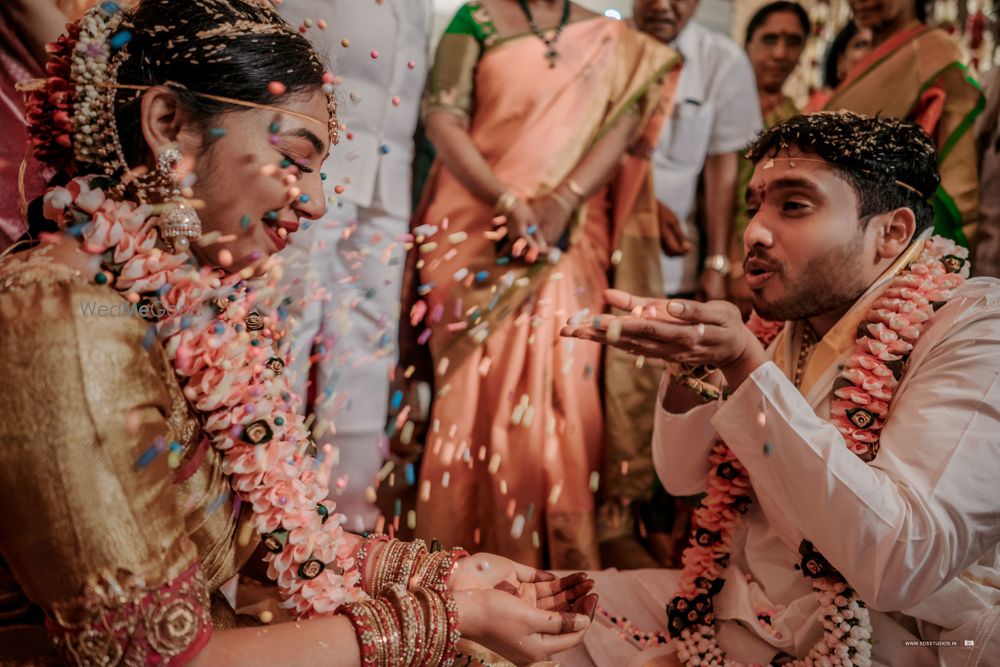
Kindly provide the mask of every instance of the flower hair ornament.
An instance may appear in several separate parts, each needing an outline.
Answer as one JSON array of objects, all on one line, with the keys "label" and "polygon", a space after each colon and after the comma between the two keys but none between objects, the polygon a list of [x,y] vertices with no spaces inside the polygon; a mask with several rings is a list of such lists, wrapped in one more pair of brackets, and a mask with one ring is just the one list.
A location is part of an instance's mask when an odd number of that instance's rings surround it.
[{"label": "flower hair ornament", "polygon": [[[128,44],[134,29],[129,12],[111,0],[98,4],[67,28],[67,32],[47,46],[46,78],[18,84],[18,89],[26,93],[26,116],[33,154],[40,161],[73,176],[83,173],[101,174],[113,182],[107,194],[121,196],[128,192],[141,203],[164,196],[166,170],[161,169],[158,156],[157,170],[131,169],[124,154],[116,120],[119,90],[138,94],[154,86],[119,83],[118,70],[130,58]],[[327,71],[320,84],[327,97],[330,119],[324,120],[288,109],[194,91],[172,80],[156,84],[217,102],[289,115],[324,126],[333,143],[337,143],[339,130],[333,93],[333,75]],[[231,40],[259,34],[296,34],[294,30],[275,15],[273,24],[243,20],[215,27]],[[210,29],[195,36],[200,39],[214,34]],[[227,4],[227,0],[204,0],[209,3]]]}]

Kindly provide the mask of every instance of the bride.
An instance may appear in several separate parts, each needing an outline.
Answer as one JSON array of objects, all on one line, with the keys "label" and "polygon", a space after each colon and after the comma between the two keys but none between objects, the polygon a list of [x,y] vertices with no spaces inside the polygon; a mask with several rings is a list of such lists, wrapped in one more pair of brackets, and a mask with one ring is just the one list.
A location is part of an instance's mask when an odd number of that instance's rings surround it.
[{"label": "bride", "polygon": [[[61,660],[72,664],[405,665],[451,664],[460,634],[522,664],[577,645],[592,620],[596,599],[584,574],[558,578],[498,557],[428,549],[422,543],[349,535],[327,494],[330,466],[316,460],[278,351],[283,322],[266,286],[271,255],[283,247],[302,219],[320,218],[325,206],[320,166],[338,132],[331,77],[303,37],[255,0],[144,0],[126,9],[113,2],[101,2],[51,46],[46,79],[31,87],[27,106],[33,152],[56,173],[44,198],[30,205],[31,237],[0,259],[0,494],[5,512],[0,531],[0,662]],[[219,585],[260,561],[296,622],[249,628],[218,593]]]}]

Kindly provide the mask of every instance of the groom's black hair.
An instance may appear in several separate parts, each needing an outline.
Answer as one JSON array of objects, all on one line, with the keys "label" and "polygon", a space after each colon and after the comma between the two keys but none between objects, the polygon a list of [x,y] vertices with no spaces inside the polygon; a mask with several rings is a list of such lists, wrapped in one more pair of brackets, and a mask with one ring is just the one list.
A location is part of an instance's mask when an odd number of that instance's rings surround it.
[{"label": "groom's black hair", "polygon": [[756,164],[772,158],[791,147],[820,158],[835,167],[852,186],[858,196],[858,215],[864,226],[873,216],[900,208],[911,208],[916,218],[915,236],[933,224],[934,212],[929,202],[940,184],[936,150],[929,136],[917,125],[904,121],[867,116],[851,112],[841,111],[801,115],[783,122],[762,133],[749,148],[746,157]]}]

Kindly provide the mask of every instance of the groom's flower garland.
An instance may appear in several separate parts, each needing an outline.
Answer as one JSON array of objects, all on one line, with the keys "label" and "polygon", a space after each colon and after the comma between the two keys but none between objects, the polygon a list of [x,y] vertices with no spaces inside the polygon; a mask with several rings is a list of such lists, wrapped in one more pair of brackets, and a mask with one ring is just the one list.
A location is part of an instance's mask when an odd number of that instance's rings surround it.
[{"label": "groom's flower garland", "polygon": [[[254,525],[268,549],[268,576],[277,582],[285,606],[301,617],[332,613],[339,605],[360,599],[359,577],[342,526],[344,515],[333,514],[325,483],[318,480],[314,459],[305,453],[311,442],[283,371],[284,363],[275,350],[276,324],[253,309],[253,296],[237,276],[206,268],[195,269],[188,254],[173,254],[159,248],[152,207],[106,198],[98,179],[82,177],[48,191],[44,197],[44,215],[81,239],[84,251],[100,256],[103,270],[94,277],[98,283],[109,282],[131,302],[159,314],[153,326],[172,363],[187,401],[195,408],[211,444],[223,454],[223,470],[241,501],[252,505]],[[201,312],[210,303],[213,312]]]},{"label": "groom's flower garland", "polygon": [[[849,449],[866,462],[873,460],[878,452],[880,432],[888,416],[893,394],[905,370],[910,352],[934,313],[968,277],[967,251],[942,237],[927,239],[921,256],[894,278],[864,319],[854,351],[834,385],[830,419],[843,436]],[[729,562],[734,531],[740,516],[749,510],[751,482],[746,470],[721,440],[712,447],[706,497],[695,512],[690,546],[684,551],[679,593],[667,607],[668,629],[678,640],[678,658],[686,665],[738,667],[739,663],[726,657],[716,640],[714,598],[724,585],[723,573]],[[824,635],[805,657],[788,663],[797,667],[817,665],[871,665],[871,625],[868,609],[845,580],[807,540],[799,548],[802,559],[796,567],[812,580]]]}]

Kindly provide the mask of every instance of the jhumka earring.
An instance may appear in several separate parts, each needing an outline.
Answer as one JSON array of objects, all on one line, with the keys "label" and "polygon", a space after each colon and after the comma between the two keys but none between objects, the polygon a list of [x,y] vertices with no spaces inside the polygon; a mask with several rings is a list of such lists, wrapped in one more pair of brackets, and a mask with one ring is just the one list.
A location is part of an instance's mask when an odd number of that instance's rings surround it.
[{"label": "jhumka earring", "polygon": [[160,182],[159,193],[162,197],[162,209],[158,223],[161,237],[173,250],[184,251],[189,250],[191,241],[201,236],[202,230],[200,220],[194,208],[181,196],[180,185],[174,173],[183,156],[176,147],[167,147],[160,152],[157,161],[157,173]]}]

